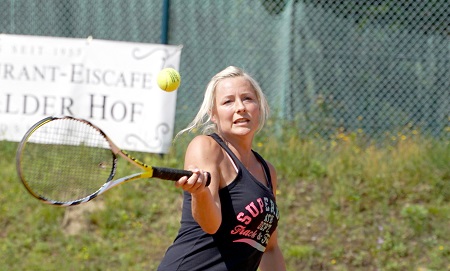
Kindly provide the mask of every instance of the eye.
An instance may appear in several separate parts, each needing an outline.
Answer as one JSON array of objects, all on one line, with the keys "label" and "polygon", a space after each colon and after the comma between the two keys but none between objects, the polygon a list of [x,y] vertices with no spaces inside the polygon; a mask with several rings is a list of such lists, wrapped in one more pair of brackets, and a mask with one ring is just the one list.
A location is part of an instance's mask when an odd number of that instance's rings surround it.
[{"label": "eye", "polygon": [[243,99],[243,101],[253,101],[254,99],[254,97],[250,96],[245,96]]}]

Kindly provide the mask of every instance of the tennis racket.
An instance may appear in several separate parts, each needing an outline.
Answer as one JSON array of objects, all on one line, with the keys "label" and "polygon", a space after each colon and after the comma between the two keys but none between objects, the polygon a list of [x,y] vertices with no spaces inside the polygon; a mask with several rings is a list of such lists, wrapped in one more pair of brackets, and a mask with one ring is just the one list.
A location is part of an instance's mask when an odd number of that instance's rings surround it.
[{"label": "tennis racket", "polygon": [[[65,117],[48,117],[36,123],[27,131],[19,145],[16,156],[16,163],[17,171],[21,181],[30,194],[36,198],[48,204],[63,206],[70,206],[87,202],[115,186],[130,181],[143,178],[156,178],[175,181],[184,176],[191,176],[193,172],[184,170],[149,166],[141,162],[116,146],[101,129],[86,120],[67,116]],[[145,171],[114,180],[113,179],[117,169],[118,156],[140,168]],[[210,176],[208,172],[206,187],[210,182]]]}]

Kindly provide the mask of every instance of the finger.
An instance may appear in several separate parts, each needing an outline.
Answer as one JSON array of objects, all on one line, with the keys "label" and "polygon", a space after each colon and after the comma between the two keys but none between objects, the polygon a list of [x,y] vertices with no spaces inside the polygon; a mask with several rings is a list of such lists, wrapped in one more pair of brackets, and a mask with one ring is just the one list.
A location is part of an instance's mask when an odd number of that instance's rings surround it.
[{"label": "finger", "polygon": [[206,187],[207,173],[202,170],[200,170],[198,174],[198,177],[195,184],[193,185],[193,189],[198,190],[200,190]]},{"label": "finger", "polygon": [[186,176],[181,177],[178,181],[175,182],[175,186],[177,187],[181,187],[185,185],[187,183],[188,179],[188,177]]},{"label": "finger", "polygon": [[200,174],[200,170],[196,168],[197,169],[192,169],[191,172],[192,170],[192,175],[188,178],[187,183],[191,185],[196,185],[194,184],[198,181]]},{"label": "finger", "polygon": [[202,173],[203,177],[203,183],[206,188],[207,186],[208,178],[210,178],[210,173],[206,171]]}]

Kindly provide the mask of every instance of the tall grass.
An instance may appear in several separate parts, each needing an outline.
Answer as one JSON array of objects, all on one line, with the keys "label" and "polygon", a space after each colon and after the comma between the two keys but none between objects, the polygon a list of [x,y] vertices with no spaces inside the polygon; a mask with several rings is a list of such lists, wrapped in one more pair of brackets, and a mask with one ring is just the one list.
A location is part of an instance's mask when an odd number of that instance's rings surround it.
[{"label": "tall grass", "polygon": [[[450,147],[448,141],[444,142],[420,136],[417,132],[387,137],[384,142],[368,142],[362,131],[347,133],[339,131],[330,138],[301,138],[300,135],[290,134],[284,139],[268,139],[261,150],[278,167],[280,178],[280,201],[283,205],[284,214],[289,222],[282,224],[281,236],[290,242],[285,247],[288,262],[300,270],[420,270],[450,270]],[[292,226],[298,233],[294,235],[289,231]]]},{"label": "tall grass", "polygon": [[[268,128],[256,140],[255,149],[277,168],[279,184],[277,198],[280,209],[279,240],[290,270],[450,270],[450,145],[448,141],[429,138],[416,133],[390,135],[382,142],[370,142],[362,131],[347,133],[339,130],[331,138],[303,137],[287,126],[274,137]],[[78,235],[67,235],[64,230],[66,209],[45,205],[28,196],[16,177],[14,159],[16,143],[0,142],[1,159],[0,164],[0,270],[155,270],[165,250],[175,236],[179,223],[181,192],[169,182],[154,180],[136,181],[114,188],[85,206],[92,206],[102,203],[103,207],[82,212],[86,226]],[[181,168],[187,138],[176,141],[170,154],[163,157],[147,154],[135,154],[147,163]],[[121,165],[118,175],[123,175],[136,171],[132,166]]]}]

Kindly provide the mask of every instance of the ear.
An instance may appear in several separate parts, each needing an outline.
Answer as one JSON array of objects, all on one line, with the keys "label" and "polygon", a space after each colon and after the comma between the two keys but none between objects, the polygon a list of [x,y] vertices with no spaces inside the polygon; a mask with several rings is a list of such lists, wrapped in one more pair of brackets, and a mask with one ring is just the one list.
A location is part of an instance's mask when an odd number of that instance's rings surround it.
[{"label": "ear", "polygon": [[214,110],[209,110],[208,113],[209,117],[210,115],[210,120],[214,123],[216,123],[215,113],[214,115],[212,111]]}]

